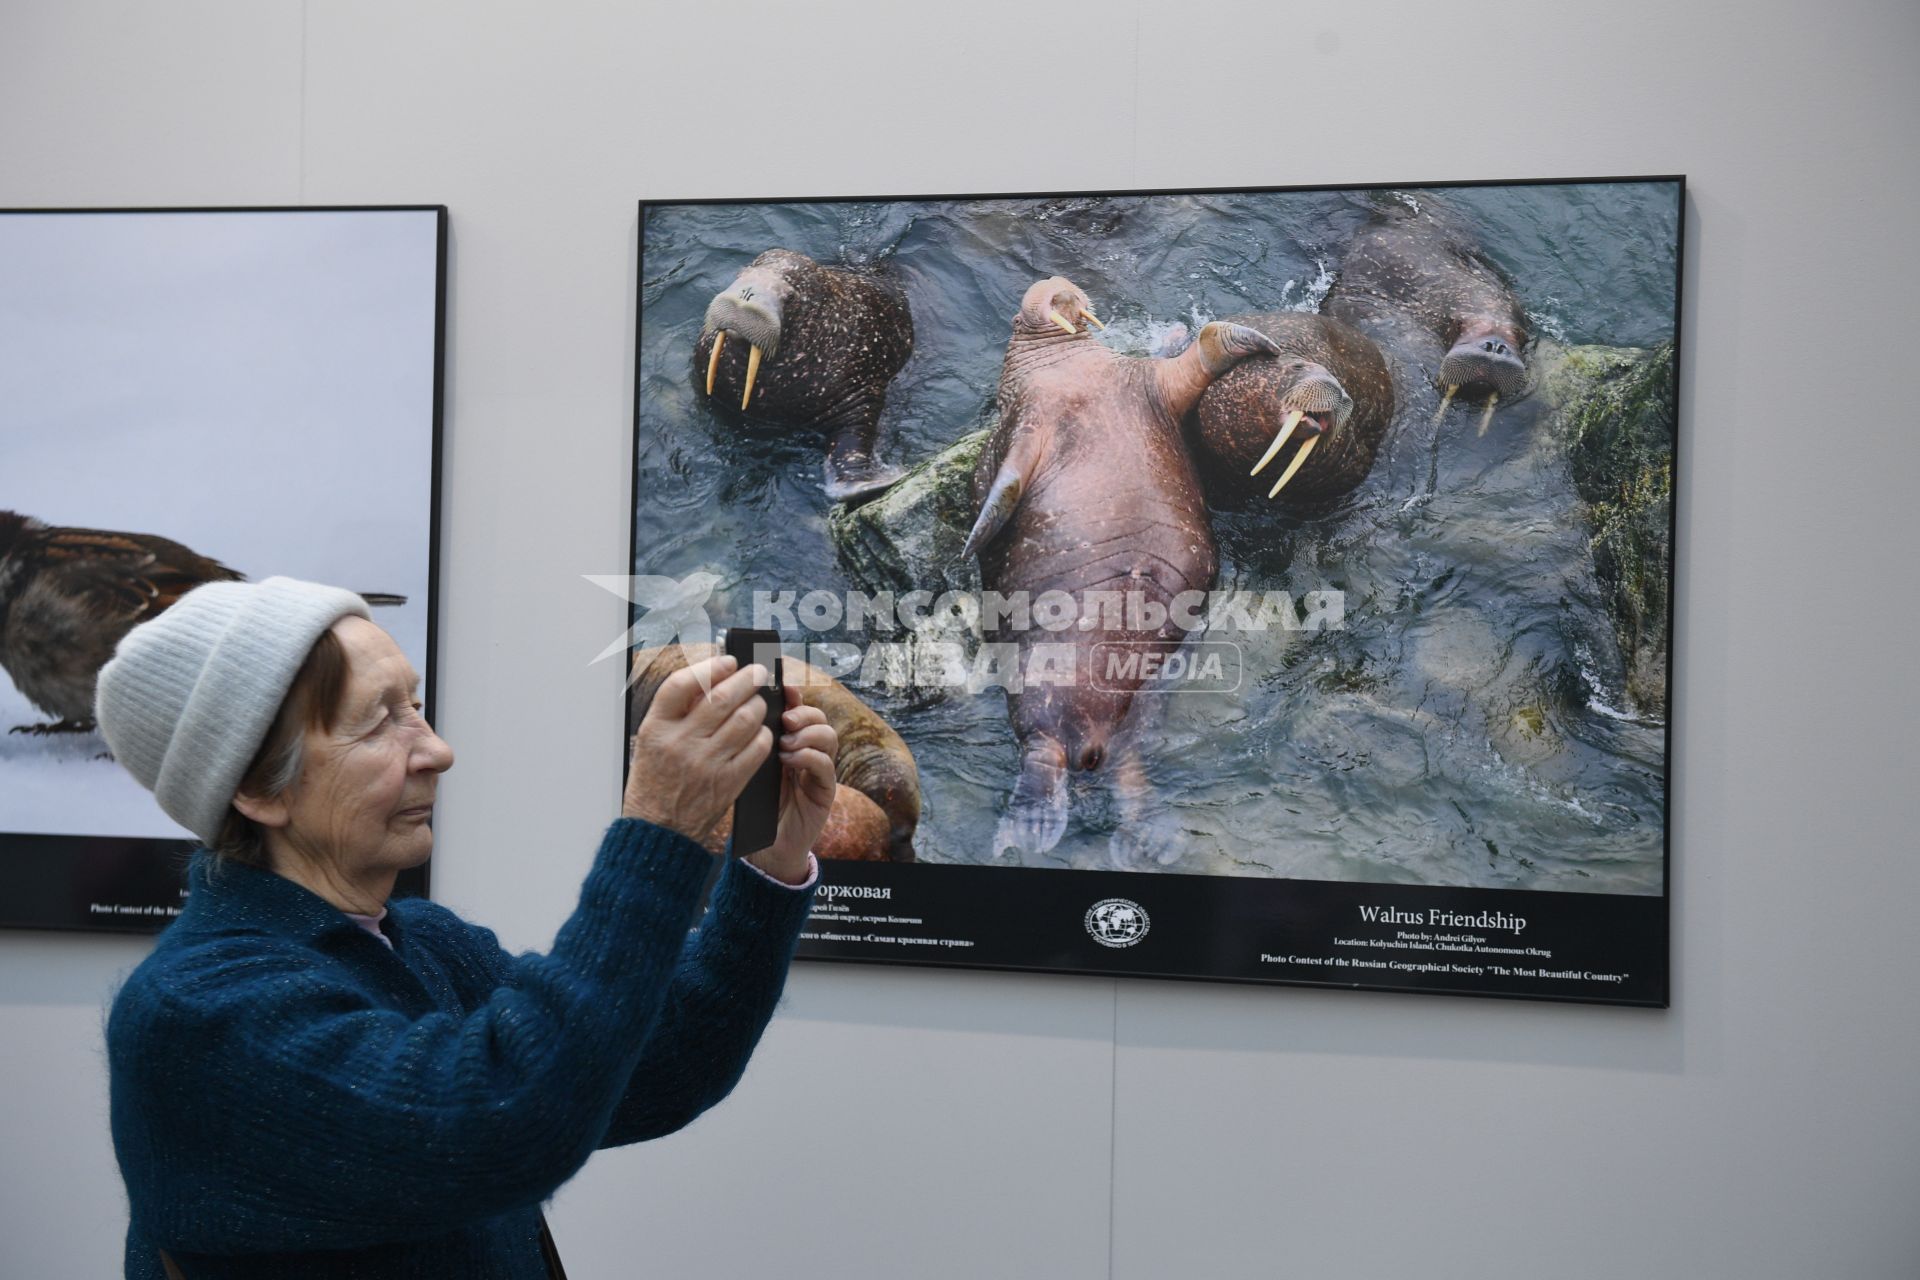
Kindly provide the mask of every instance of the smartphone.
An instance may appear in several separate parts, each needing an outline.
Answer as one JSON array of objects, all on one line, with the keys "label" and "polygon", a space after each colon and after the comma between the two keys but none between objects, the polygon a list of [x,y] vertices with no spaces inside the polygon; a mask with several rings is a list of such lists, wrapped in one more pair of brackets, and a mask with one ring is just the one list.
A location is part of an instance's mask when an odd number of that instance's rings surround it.
[{"label": "smartphone", "polygon": [[732,853],[739,857],[768,847],[776,840],[784,772],[779,759],[778,740],[783,731],[782,720],[785,709],[784,687],[779,634],[773,630],[733,627],[725,632],[724,651],[737,659],[740,670],[756,662],[768,669],[771,681],[758,690],[764,705],[765,722],[772,732],[775,744],[735,801],[733,815]]}]

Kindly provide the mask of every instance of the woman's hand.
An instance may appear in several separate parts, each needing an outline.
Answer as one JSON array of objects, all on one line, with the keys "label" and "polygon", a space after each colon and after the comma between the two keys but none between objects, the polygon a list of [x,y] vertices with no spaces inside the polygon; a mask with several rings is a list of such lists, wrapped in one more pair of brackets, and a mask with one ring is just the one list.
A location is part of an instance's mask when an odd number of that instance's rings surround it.
[{"label": "woman's hand", "polygon": [[[769,678],[766,668],[757,664],[739,670],[736,658],[722,654],[679,670],[664,680],[635,735],[621,816],[644,819],[702,842],[724,816],[772,746],[772,732],[766,728],[759,686]],[[829,762],[829,803],[831,796],[831,766]]]},{"label": "woman's hand", "polygon": [[787,708],[781,721],[785,730],[779,744],[783,776],[780,814],[775,842],[766,849],[747,856],[746,860],[777,879],[797,885],[808,876],[807,856],[827,824],[836,787],[837,735],[819,708],[802,705],[798,686],[785,686]]}]

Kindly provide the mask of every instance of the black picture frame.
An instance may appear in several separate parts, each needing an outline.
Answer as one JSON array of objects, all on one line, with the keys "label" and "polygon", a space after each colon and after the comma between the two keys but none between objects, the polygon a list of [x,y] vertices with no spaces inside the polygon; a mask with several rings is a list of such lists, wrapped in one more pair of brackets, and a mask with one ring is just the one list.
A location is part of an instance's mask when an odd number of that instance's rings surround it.
[{"label": "black picture frame", "polygon": [[[186,860],[198,843],[190,839],[0,832],[0,927],[51,930],[143,934],[159,932],[178,914],[185,895]],[[116,218],[130,215],[218,217],[227,215],[422,214],[433,218],[430,460],[427,493],[425,637],[421,695],[428,717],[437,714],[437,665],[442,449],[445,407],[447,264],[450,224],[448,207],[436,204],[349,204],[341,205],[131,206],[117,207],[13,207],[0,209],[0,223],[12,217]],[[430,863],[402,872],[394,888],[397,896],[427,896],[430,888]]]},{"label": "black picture frame", "polygon": [[[1634,894],[1029,867],[823,860],[813,922],[796,955],[804,960],[1389,991],[1663,1008],[1671,1001],[1673,657],[1678,488],[1675,484],[1666,511],[1666,652],[1660,758],[1660,893]],[[1671,184],[1674,201],[1671,468],[1679,473],[1687,196],[1684,174],[1084,191],[787,197],[650,198],[639,201],[636,231],[634,444],[628,545],[631,573],[662,573],[642,557],[645,361],[647,348],[648,220],[657,211],[747,206],[1039,201],[1374,192],[1613,184]],[[1521,919],[1547,960],[1504,955],[1466,943],[1413,944],[1427,953],[1400,964],[1386,929],[1398,913],[1435,920],[1434,931],[1488,929],[1458,920]],[[1114,899],[1139,912],[1140,924],[1157,946],[1104,945],[1096,935],[1094,912]],[[1341,934],[1370,934],[1356,940],[1338,965],[1331,940]],[[1360,909],[1372,909],[1386,924],[1361,928]],[[1377,963],[1361,962],[1360,942],[1379,947]],[[637,623],[644,610],[628,605],[624,625]],[[628,742],[637,727],[630,709],[624,731]]]}]

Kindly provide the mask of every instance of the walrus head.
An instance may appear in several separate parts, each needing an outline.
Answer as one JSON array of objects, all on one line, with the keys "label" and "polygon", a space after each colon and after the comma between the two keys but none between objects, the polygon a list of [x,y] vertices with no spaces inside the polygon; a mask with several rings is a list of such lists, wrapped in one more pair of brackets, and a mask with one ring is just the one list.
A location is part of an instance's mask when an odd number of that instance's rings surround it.
[{"label": "walrus head", "polygon": [[792,284],[777,267],[755,263],[742,270],[728,289],[715,296],[706,312],[701,335],[714,334],[706,376],[706,392],[711,397],[724,343],[729,336],[746,340],[750,346],[749,362],[741,405],[743,411],[750,400],[761,360],[776,356],[780,346],[783,309],[792,296]]},{"label": "walrus head", "polygon": [[1528,336],[1514,324],[1489,317],[1467,317],[1439,367],[1435,382],[1450,395],[1490,394],[1500,400],[1512,400],[1524,393],[1527,385],[1527,368],[1522,356]]},{"label": "walrus head", "polygon": [[1089,297],[1082,289],[1063,277],[1054,276],[1037,282],[1026,291],[1014,322],[1016,336],[1076,336],[1086,332],[1081,322],[1100,328],[1106,327],[1093,314]]},{"label": "walrus head", "polygon": [[1290,360],[1280,366],[1286,387],[1277,406],[1282,415],[1282,425],[1260,459],[1252,467],[1248,476],[1256,476],[1272,462],[1292,439],[1299,445],[1281,476],[1268,493],[1269,499],[1275,498],[1298,471],[1323,436],[1329,435],[1345,425],[1353,410],[1353,400],[1339,380],[1323,366],[1312,361]]}]

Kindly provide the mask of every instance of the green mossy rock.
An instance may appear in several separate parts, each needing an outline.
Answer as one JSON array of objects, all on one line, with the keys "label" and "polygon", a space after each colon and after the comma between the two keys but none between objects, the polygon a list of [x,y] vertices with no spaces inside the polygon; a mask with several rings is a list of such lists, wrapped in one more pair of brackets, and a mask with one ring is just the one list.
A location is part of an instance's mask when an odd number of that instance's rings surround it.
[{"label": "green mossy rock", "polygon": [[1671,341],[1653,349],[1589,346],[1566,348],[1542,375],[1542,388],[1552,407],[1551,426],[1566,448],[1574,484],[1587,509],[1596,576],[1608,599],[1627,675],[1627,692],[1637,709],[1664,717],[1668,654],[1668,603],[1672,570],[1670,534],[1675,391],[1674,346]]},{"label": "green mossy rock", "polygon": [[971,493],[972,473],[992,428],[983,426],[910,471],[881,496],[856,508],[836,504],[828,514],[828,531],[841,564],[856,587],[869,593],[923,590],[938,595],[948,590],[979,591],[978,563],[961,557],[961,551],[976,514]]}]

